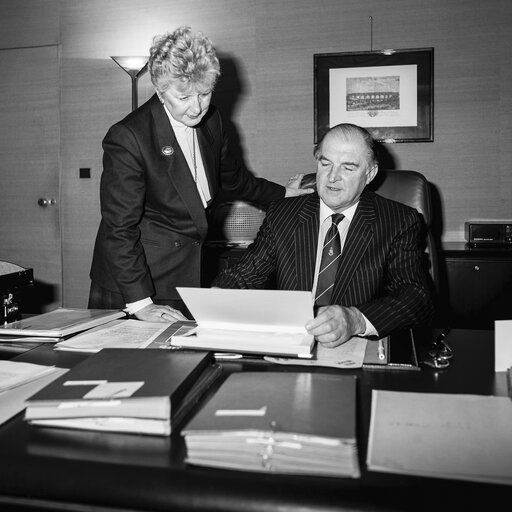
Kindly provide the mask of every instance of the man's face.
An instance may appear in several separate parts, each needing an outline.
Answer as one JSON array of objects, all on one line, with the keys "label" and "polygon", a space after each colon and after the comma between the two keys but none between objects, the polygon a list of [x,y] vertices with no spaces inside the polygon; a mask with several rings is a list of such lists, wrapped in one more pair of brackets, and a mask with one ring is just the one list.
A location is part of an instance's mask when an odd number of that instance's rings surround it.
[{"label": "man's face", "polygon": [[327,135],[321,145],[317,163],[317,189],[319,195],[326,205],[335,211],[341,212],[357,202],[364,188],[374,177],[377,171],[377,166],[370,167],[367,160],[367,151],[364,142],[358,138],[353,137],[349,139],[345,138],[341,139]]},{"label": "man's face", "polygon": [[179,83],[173,83],[160,95],[171,115],[175,120],[182,123],[187,126],[192,127],[197,126],[208,110],[212,95],[212,89],[203,87],[198,85],[189,85],[185,86]]}]

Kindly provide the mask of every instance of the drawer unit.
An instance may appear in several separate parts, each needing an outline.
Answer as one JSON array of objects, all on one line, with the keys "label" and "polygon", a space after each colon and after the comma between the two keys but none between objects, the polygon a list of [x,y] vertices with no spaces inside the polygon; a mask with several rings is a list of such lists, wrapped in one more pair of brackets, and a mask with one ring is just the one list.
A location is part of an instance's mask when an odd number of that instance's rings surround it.
[{"label": "drawer unit", "polygon": [[446,244],[443,252],[445,269],[443,283],[441,289],[441,313],[446,323],[452,327],[486,329],[494,329],[494,320],[512,319],[512,250],[506,249],[470,249],[464,244]]}]

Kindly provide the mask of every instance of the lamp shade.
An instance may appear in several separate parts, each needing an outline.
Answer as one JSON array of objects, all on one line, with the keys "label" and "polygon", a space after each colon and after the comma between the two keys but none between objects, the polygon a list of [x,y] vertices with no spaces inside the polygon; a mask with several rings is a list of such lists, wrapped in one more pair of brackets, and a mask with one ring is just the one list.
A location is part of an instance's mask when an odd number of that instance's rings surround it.
[{"label": "lamp shade", "polygon": [[132,84],[132,110],[136,110],[138,102],[137,79],[147,70],[148,64],[148,56],[111,56],[112,59],[130,76]]},{"label": "lamp shade", "polygon": [[132,77],[137,77],[144,73],[146,70],[148,62],[148,56],[111,56],[112,59],[124,70]]}]

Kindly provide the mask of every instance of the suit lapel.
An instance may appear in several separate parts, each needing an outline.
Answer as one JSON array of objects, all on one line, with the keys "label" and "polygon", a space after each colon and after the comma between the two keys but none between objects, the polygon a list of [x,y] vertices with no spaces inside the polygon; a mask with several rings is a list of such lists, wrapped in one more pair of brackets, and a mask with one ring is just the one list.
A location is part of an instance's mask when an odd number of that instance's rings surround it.
[{"label": "suit lapel", "polygon": [[175,188],[180,197],[186,206],[193,221],[196,225],[199,233],[202,238],[206,236],[208,228],[205,210],[186,160],[177,140],[173,129],[165,111],[155,94],[151,107],[153,117],[155,122],[160,154],[165,163],[165,169]]},{"label": "suit lapel", "polygon": [[376,217],[372,201],[363,193],[349,228],[337,272],[336,279],[333,290],[332,303],[339,303],[353,277],[354,273],[362,258],[370,242],[373,235],[373,230],[372,226]]},{"label": "suit lapel", "polygon": [[317,194],[312,194],[307,196],[306,202],[304,206],[300,211],[298,216],[299,222],[295,235],[295,252],[297,256],[297,265],[296,269],[297,277],[298,289],[305,290],[311,290],[313,285],[314,273],[316,257],[316,251],[318,240],[319,218],[319,198]]}]

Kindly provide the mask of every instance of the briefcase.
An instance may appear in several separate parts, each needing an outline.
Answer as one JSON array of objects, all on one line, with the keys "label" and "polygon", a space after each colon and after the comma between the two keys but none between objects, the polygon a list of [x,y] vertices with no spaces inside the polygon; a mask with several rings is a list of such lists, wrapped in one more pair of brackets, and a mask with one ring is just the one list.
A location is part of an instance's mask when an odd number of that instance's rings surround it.
[{"label": "briefcase", "polygon": [[19,319],[21,315],[21,305],[26,290],[34,284],[33,272],[33,268],[25,268],[9,262],[4,261],[0,261],[0,323],[3,324],[12,322]]}]

